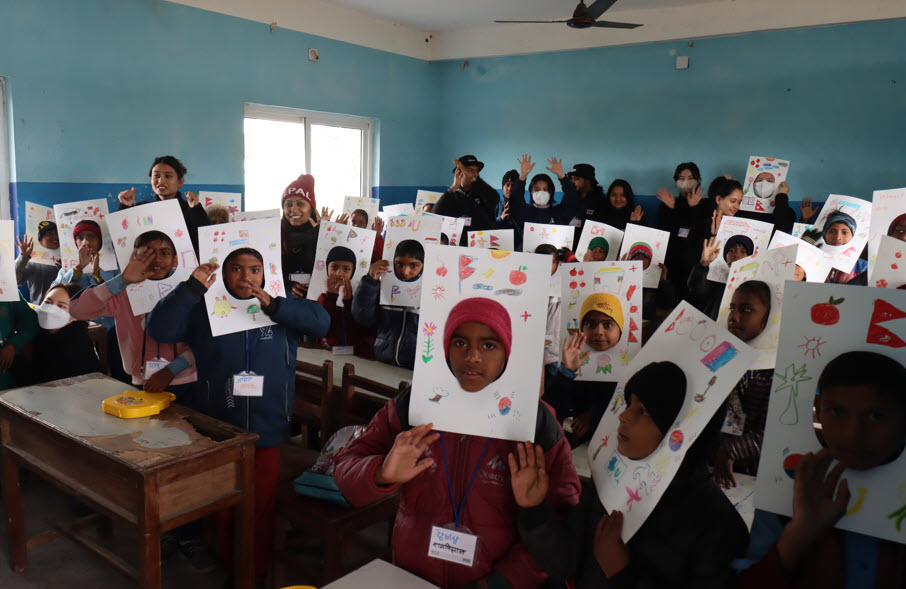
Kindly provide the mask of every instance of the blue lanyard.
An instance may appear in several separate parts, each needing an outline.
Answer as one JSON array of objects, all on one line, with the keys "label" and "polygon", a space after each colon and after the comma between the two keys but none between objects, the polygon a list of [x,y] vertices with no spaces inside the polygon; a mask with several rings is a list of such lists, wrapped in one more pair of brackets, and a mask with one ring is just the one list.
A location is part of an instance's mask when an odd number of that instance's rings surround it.
[{"label": "blue lanyard", "polygon": [[246,341],[246,373],[250,372],[250,352],[249,335],[249,331],[247,330],[245,331]]},{"label": "blue lanyard", "polygon": [[459,528],[462,513],[470,490],[476,476],[481,466],[484,455],[489,445],[490,439],[487,439],[485,446],[480,456],[477,464],[458,509],[454,498],[445,449],[443,431],[440,436],[442,447],[442,454],[451,502],[453,508],[455,524]]}]

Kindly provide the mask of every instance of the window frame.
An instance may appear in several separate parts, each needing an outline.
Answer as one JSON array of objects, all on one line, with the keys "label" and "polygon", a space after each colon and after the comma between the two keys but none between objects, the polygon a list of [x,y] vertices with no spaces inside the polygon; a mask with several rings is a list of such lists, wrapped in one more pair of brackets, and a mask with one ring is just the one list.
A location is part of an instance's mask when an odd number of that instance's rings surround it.
[{"label": "window frame", "polygon": [[12,207],[10,191],[12,164],[9,127],[7,91],[6,79],[0,75],[0,219],[10,220],[14,218]]}]

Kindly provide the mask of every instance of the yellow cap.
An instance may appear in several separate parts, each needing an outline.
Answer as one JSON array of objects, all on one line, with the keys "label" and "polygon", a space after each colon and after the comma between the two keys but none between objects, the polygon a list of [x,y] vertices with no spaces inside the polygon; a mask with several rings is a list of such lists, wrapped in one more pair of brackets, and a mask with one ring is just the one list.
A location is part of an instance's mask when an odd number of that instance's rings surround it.
[{"label": "yellow cap", "polygon": [[595,311],[603,313],[609,316],[615,321],[622,332],[623,328],[624,318],[622,306],[619,300],[615,295],[608,293],[596,293],[587,297],[583,303],[581,308],[580,319],[580,325],[587,313],[591,311]]}]

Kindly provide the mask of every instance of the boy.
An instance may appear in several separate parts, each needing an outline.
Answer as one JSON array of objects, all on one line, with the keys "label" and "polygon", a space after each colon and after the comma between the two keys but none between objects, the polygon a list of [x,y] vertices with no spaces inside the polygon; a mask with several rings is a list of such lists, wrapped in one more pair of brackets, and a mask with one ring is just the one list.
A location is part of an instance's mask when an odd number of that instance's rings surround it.
[{"label": "boy", "polygon": [[[255,582],[263,582],[266,576],[273,533],[273,513],[279,466],[279,446],[284,441],[290,425],[295,383],[295,366],[299,339],[306,334],[318,338],[327,332],[330,320],[327,313],[317,302],[294,298],[273,297],[263,290],[265,273],[262,256],[252,248],[240,248],[230,253],[223,263],[223,280],[228,291],[239,300],[257,298],[263,311],[276,325],[213,337],[203,295],[214,282],[218,265],[214,263],[201,264],[187,281],[174,288],[151,312],[147,325],[148,334],[157,341],[170,343],[187,342],[195,357],[198,376],[197,408],[208,415],[247,429],[258,435],[255,454]],[[233,377],[243,372],[252,372],[263,377],[262,396],[239,398],[232,396]],[[229,556],[232,551],[231,514],[227,511],[220,514],[218,524],[222,554]]]},{"label": "boy", "polygon": [[[326,259],[327,271],[327,291],[318,297],[318,302],[330,316],[330,327],[326,336],[320,341],[325,349],[331,349],[337,346],[353,346],[353,352],[357,355],[368,358],[372,356],[373,335],[370,331],[360,326],[352,316],[352,291],[351,280],[355,273],[356,257],[353,251],[343,246],[335,246],[330,250]],[[343,307],[337,305],[340,288],[343,293]]]},{"label": "boy", "polygon": [[624,318],[622,306],[618,298],[614,295],[607,293],[594,293],[585,299],[582,305],[580,315],[580,327],[589,347],[596,352],[606,351],[617,345],[621,337]]},{"label": "boy", "polygon": [[605,261],[609,251],[609,243],[602,237],[598,236],[591,239],[588,249],[582,260],[596,262]]},{"label": "boy", "polygon": [[[419,316],[416,308],[379,305],[382,276],[390,271],[390,264],[385,260],[378,260],[370,266],[368,275],[364,276],[357,287],[352,303],[352,316],[359,325],[366,327],[377,325],[377,332],[374,348],[374,357],[381,362],[412,369],[415,361],[417,333]],[[393,269],[396,277],[401,281],[410,282],[418,279],[422,273],[424,258],[424,248],[420,242],[413,240],[404,240],[398,244],[394,254]]]},{"label": "boy", "polygon": [[[834,526],[845,513],[851,496],[846,479],[840,480],[844,469],[865,470],[892,462],[901,453],[906,432],[906,398],[902,391],[906,370],[899,362],[875,352],[858,351],[843,353],[829,362],[818,379],[815,401],[816,418],[820,424],[823,450],[804,455],[796,467],[792,519],[756,509],[748,555],[735,564],[742,570],[737,587],[791,586],[826,587],[902,587],[906,581],[906,551],[904,545],[851,532],[835,531]],[[840,461],[828,472],[833,459]]]},{"label": "boy", "polygon": [[[395,564],[443,588],[478,587],[532,589],[541,585],[546,577],[517,538],[515,502],[507,484],[506,457],[517,444],[511,441],[432,431],[432,423],[411,427],[408,421],[409,389],[384,406],[371,422],[364,434],[349,444],[336,460],[335,480],[341,492],[354,505],[363,506],[400,491],[401,499],[392,539]],[[444,330],[444,349],[448,364],[463,390],[476,393],[499,378],[506,369],[512,337],[508,312],[498,302],[483,298],[464,299],[452,309]],[[550,491],[545,494],[552,504],[559,507],[575,505],[578,501],[579,481],[572,463],[569,447],[549,407],[539,401],[535,439],[551,481]],[[432,528],[450,524],[479,537],[472,567],[427,557]]]},{"label": "boy", "polygon": [[[41,305],[50,286],[54,281],[58,273],[60,262],[58,261],[56,266],[36,263],[30,260],[34,247],[34,242],[26,236],[16,242],[20,252],[15,262],[15,268],[17,284],[26,284],[28,289],[30,302],[36,305]],[[38,243],[46,249],[59,251],[60,247],[57,227],[54,222],[45,220],[38,223]]]}]

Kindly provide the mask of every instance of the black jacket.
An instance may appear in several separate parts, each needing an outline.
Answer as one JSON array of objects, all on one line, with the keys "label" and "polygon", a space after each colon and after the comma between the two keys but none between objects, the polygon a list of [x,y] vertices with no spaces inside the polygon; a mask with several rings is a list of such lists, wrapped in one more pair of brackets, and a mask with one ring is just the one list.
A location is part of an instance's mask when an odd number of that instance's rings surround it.
[{"label": "black jacket", "polygon": [[377,324],[377,331],[374,346],[374,355],[377,360],[389,364],[413,369],[415,360],[418,330],[419,313],[411,308],[379,305],[381,282],[366,274],[360,281],[352,301],[352,315],[356,322],[365,328]]},{"label": "black jacket", "polygon": [[100,364],[94,345],[88,333],[88,324],[84,321],[74,321],[54,333],[40,328],[34,341],[30,361],[25,363],[27,373],[22,381],[37,384],[88,374],[100,371]]},{"label": "black jacket", "polygon": [[499,193],[479,177],[473,184],[468,192],[461,189],[454,191],[448,190],[437,200],[433,212],[440,215],[458,218],[466,217],[471,219],[471,223],[464,228],[461,243],[465,244],[467,232],[495,229],[496,214],[500,198]]}]

